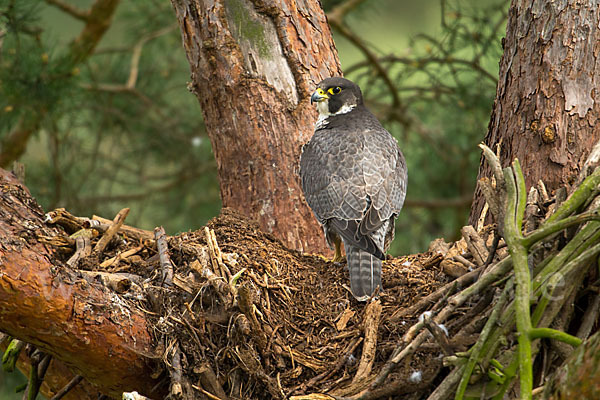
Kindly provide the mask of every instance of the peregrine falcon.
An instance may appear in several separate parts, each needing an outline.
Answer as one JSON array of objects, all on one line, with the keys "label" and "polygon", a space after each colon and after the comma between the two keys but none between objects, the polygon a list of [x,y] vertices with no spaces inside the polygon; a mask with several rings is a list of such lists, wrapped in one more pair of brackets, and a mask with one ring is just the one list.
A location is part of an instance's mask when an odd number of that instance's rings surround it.
[{"label": "peregrine falcon", "polygon": [[404,202],[407,183],[407,169],[405,159],[396,141],[365,106],[360,88],[354,83],[338,76],[320,81],[311,97],[311,103],[315,103],[319,114],[313,137],[303,146],[300,161],[300,178],[306,200],[323,227],[328,244],[332,249],[335,245],[335,262],[342,259],[340,246],[343,241],[346,254],[352,294],[358,301],[367,301],[378,287],[381,289],[381,266],[387,250],[394,236],[395,219],[400,211]]}]

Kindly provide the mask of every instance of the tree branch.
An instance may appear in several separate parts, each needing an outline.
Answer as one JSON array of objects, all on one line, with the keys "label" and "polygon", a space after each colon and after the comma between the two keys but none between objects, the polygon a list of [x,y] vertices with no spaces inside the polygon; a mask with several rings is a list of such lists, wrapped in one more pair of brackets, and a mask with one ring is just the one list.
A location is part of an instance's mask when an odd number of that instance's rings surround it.
[{"label": "tree branch", "polygon": [[71,44],[71,59],[73,64],[77,64],[87,59],[93,52],[95,48],[106,32],[111,25],[113,15],[120,0],[96,0],[92,5],[87,13],[86,24],[78,36]]},{"label": "tree branch", "polygon": [[47,4],[52,5],[60,9],[75,18],[84,21],[84,22],[88,20],[90,16],[90,10],[85,11],[78,8],[70,4],[66,3],[61,0],[45,0]]},{"label": "tree branch", "polygon": [[[120,397],[122,390],[133,389],[150,395],[157,380],[150,378],[149,358],[154,355],[145,315],[121,303],[115,304],[110,292],[87,283],[53,262],[54,258],[44,245],[35,240],[24,240],[42,235],[52,236],[53,232],[43,224],[44,215],[25,189],[7,172],[0,169],[0,179],[3,189],[0,199],[0,212],[14,217],[0,220],[0,237],[4,238],[0,251],[0,301],[3,305],[0,317],[0,330],[36,346],[41,350],[64,362],[105,393]],[[154,392],[157,398],[162,394]]]}]

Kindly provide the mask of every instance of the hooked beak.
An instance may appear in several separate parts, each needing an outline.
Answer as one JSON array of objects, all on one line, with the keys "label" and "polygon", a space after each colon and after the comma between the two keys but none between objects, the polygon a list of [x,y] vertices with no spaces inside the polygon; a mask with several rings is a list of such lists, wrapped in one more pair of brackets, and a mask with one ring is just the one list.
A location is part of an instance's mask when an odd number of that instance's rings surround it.
[{"label": "hooked beak", "polygon": [[327,100],[329,97],[323,89],[319,88],[311,95],[311,104],[317,102],[321,102]]}]

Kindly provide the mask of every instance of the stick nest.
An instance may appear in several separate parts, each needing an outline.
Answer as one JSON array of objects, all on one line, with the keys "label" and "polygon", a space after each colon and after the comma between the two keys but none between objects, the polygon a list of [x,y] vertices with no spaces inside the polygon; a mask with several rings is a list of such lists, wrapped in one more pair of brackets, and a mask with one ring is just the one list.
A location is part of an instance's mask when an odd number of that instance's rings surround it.
[{"label": "stick nest", "polygon": [[[167,238],[169,256],[174,274],[169,278],[150,232],[121,229],[101,254],[91,254],[69,262],[93,283],[101,283],[118,292],[123,301],[146,312],[153,324],[156,343],[170,377],[165,383],[177,382],[178,397],[209,396],[251,399],[280,398],[314,392],[348,395],[364,390],[380,371],[410,326],[416,322],[420,311],[407,308],[452,280],[440,267],[443,256],[433,252],[389,259],[383,263],[383,290],[379,296],[380,314],[369,319],[368,303],[358,303],[347,288],[348,276],[345,263],[336,264],[314,255],[304,255],[286,248],[281,242],[261,231],[255,223],[230,209],[224,209],[219,217],[212,219],[204,229]],[[416,376],[431,380],[441,368],[440,347],[433,342],[416,352],[387,378],[389,382],[413,382],[413,389],[424,386]],[[367,335],[377,345],[365,353]],[[73,253],[67,246],[63,256],[66,261]],[[92,242],[103,236],[101,231]]]}]

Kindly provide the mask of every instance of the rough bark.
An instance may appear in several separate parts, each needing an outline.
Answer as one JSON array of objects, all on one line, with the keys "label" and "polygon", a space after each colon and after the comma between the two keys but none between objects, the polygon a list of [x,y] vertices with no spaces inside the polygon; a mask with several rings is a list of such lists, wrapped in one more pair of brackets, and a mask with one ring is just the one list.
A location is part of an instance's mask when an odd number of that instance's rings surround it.
[{"label": "rough bark", "polygon": [[316,113],[309,104],[310,91],[323,78],[341,74],[339,62],[326,18],[318,0],[276,2],[265,0],[172,0],[181,27],[183,42],[191,68],[191,88],[200,102],[217,164],[223,205],[237,210],[257,220],[264,230],[275,235],[292,249],[317,251],[325,249],[325,242],[315,219],[304,200],[298,178],[298,162],[301,146],[313,135]]},{"label": "rough bark", "polygon": [[40,241],[40,236],[51,236],[43,221],[44,215],[25,188],[16,182],[10,173],[0,169],[0,331],[27,342],[52,355],[99,388],[102,392],[119,397],[122,390],[135,390],[149,394],[156,381],[150,378],[151,368],[149,359],[153,354],[145,316],[138,311],[130,309],[108,290],[88,283],[56,265],[50,252]]},{"label": "rough bark", "polygon": [[[600,48],[600,10],[594,0],[570,0],[551,2],[540,0],[513,0],[510,8],[506,37],[504,41],[504,53],[501,60],[498,87],[485,143],[494,150],[500,145],[500,160],[507,166],[515,157],[520,160],[528,188],[542,178],[550,192],[564,184],[573,184],[589,152],[600,136],[600,130],[595,128],[600,112],[600,106],[598,102],[600,79],[600,63],[598,59]],[[478,185],[471,210],[470,223],[475,224],[481,213],[485,200]],[[492,176],[490,168],[482,159],[478,178]]]},{"label": "rough bark", "polygon": [[599,398],[600,394],[600,334],[596,333],[574,351],[569,358],[548,382],[545,388],[543,399],[558,400],[567,400],[571,399],[590,400]]}]

